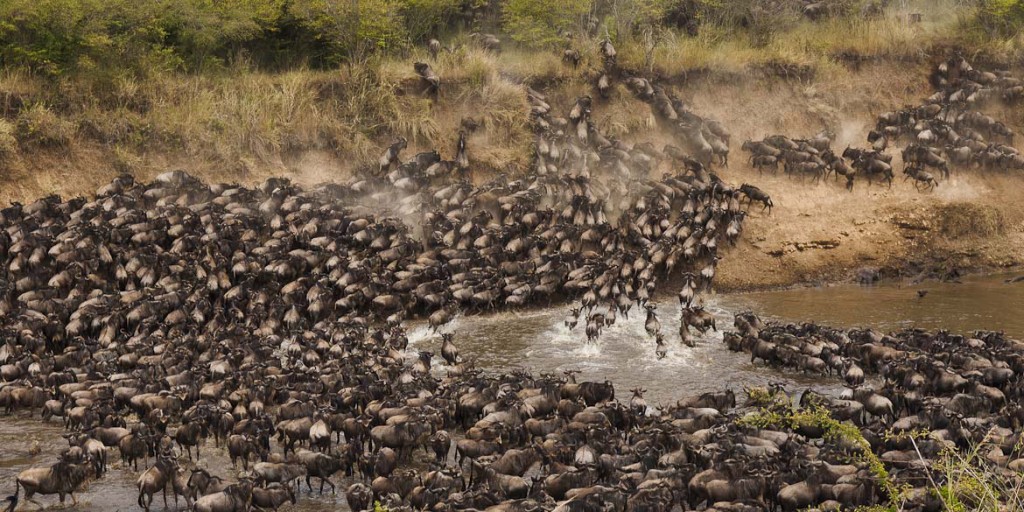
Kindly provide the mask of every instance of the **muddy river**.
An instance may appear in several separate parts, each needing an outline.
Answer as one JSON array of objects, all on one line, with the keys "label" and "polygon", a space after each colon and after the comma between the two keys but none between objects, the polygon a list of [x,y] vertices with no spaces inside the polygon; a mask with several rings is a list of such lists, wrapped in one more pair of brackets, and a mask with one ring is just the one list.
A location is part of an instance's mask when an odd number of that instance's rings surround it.
[{"label": "muddy river", "polygon": [[[835,383],[750,365],[748,357],[729,352],[721,342],[721,333],[713,333],[691,348],[678,344],[678,307],[674,297],[659,304],[658,312],[670,346],[667,357],[657,360],[654,341],[645,334],[643,314],[621,318],[594,344],[583,343],[582,323],[572,332],[564,325],[568,308],[563,306],[523,312],[510,312],[484,316],[462,316],[444,329],[457,332],[455,341],[463,357],[475,361],[480,367],[495,369],[528,368],[536,372],[581,371],[580,379],[614,381],[620,399],[628,399],[630,388],[643,387],[650,405],[669,404],[683,396],[730,387],[739,393],[743,387],[779,381],[791,389],[810,387],[828,392],[836,389]],[[765,318],[789,321],[811,320],[839,327],[873,327],[882,331],[918,327],[968,333],[977,329],[1001,329],[1014,337],[1024,337],[1024,283],[1004,284],[1008,276],[966,277],[962,283],[885,284],[869,287],[850,285],[819,288],[713,296],[706,306],[717,315],[719,328],[731,328],[733,311],[753,310]],[[66,446],[59,423],[44,425],[35,417],[24,415],[0,418],[0,497],[14,492],[14,477],[24,468],[51,463],[60,449]],[[108,474],[80,495],[78,511],[137,510],[136,472],[124,469],[117,460]],[[311,511],[345,510],[343,494],[320,496],[303,489],[298,505],[284,510]],[[410,357],[418,350],[439,350],[440,338],[423,324],[413,324],[410,330]],[[215,474],[231,477],[238,474],[229,467],[224,450],[205,445],[202,465]],[[48,496],[40,499],[47,508],[55,505],[56,497]],[[351,482],[334,477],[341,491]],[[154,510],[162,510],[162,502],[157,496]]]}]

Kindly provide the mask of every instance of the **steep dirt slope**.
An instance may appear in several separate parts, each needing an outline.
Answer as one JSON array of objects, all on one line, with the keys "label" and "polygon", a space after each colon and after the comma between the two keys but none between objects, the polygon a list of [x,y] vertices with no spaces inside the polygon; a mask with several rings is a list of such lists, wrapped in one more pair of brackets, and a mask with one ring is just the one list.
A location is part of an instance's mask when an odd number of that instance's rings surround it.
[{"label": "steep dirt slope", "polygon": [[[739,149],[742,141],[780,132],[793,137],[810,136],[825,128],[836,132],[836,148],[865,145],[865,136],[878,112],[917,103],[930,93],[926,77],[931,63],[924,59],[918,63],[880,62],[862,65],[858,70],[835,69],[812,80],[780,79],[751,74],[697,73],[671,80],[680,94],[697,113],[722,121],[733,133],[731,166],[715,171],[729,182],[755,184],[772,195],[776,206],[770,216],[754,208],[749,216],[744,238],[719,265],[719,290],[743,290],[849,279],[862,268],[882,269],[884,275],[942,275],[955,270],[964,271],[1011,267],[1024,259],[1024,177],[973,170],[960,171],[933,192],[920,193],[902,179],[899,158],[894,162],[898,177],[891,189],[859,181],[850,193],[838,182],[808,183],[778,175],[760,175],[746,164],[746,155]],[[305,152],[274,161],[209,161],[192,155],[152,152],[133,164],[130,170],[144,180],[168,169],[182,168],[209,181],[236,181],[253,185],[272,175],[285,175],[304,185],[348,179],[351,164],[327,152]],[[18,171],[5,177],[0,201],[25,201],[45,194],[88,195],[120,171],[106,147],[82,144],[73,151],[38,152],[25,156]],[[620,87],[613,99],[596,102],[594,118],[604,130],[628,140],[672,141],[658,132],[649,110]],[[568,105],[575,96],[589,92],[585,83],[552,83],[545,89],[554,105]],[[989,111],[1008,122],[1016,117],[994,105]],[[450,121],[457,114],[440,109],[433,115]],[[478,148],[488,143],[485,135],[470,140]]]}]

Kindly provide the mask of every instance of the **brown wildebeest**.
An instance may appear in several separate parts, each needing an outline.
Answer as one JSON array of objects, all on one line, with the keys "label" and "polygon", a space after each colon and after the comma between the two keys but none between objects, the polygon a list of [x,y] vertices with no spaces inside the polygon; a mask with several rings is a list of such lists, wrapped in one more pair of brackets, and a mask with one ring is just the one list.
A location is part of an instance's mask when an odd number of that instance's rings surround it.
[{"label": "brown wildebeest", "polygon": [[74,493],[89,477],[90,467],[86,464],[73,464],[62,460],[47,468],[31,468],[23,471],[17,476],[16,483],[15,503],[20,489],[25,489],[25,500],[42,506],[32,498],[34,494],[58,494],[60,503],[64,504],[65,496],[70,495],[73,504],[78,505]]}]

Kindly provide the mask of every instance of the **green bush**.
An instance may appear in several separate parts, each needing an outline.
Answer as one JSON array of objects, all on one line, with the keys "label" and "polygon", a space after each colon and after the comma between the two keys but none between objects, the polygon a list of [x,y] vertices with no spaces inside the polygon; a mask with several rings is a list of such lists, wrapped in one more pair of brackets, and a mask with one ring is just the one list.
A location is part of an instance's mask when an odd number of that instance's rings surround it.
[{"label": "green bush", "polygon": [[17,140],[15,137],[15,126],[11,123],[1,118],[0,119],[0,165],[2,165],[3,161],[11,157],[16,154],[18,149],[17,144]]},{"label": "green bush", "polygon": [[1024,0],[981,0],[978,9],[978,21],[990,32],[1002,35],[1016,35],[1024,26]]},{"label": "green bush", "polygon": [[53,76],[99,68],[133,69],[142,74],[156,67],[200,70],[221,66],[240,55],[258,65],[291,67],[300,62],[320,67],[333,66],[345,60],[379,51],[402,51],[413,41],[419,43],[444,32],[479,4],[477,0],[149,0],[0,0],[0,64],[27,68],[38,74]]},{"label": "green bush", "polygon": [[472,2],[468,2],[461,0],[405,0],[401,11],[410,40],[415,43],[421,43],[432,37],[437,37],[451,30],[456,23],[462,16],[472,6]]},{"label": "green bush", "polygon": [[41,104],[35,104],[21,112],[16,120],[15,135],[22,146],[32,146],[56,148],[69,146],[74,130],[73,125],[68,121],[61,118],[49,109]]},{"label": "green bush", "polygon": [[564,33],[577,31],[583,26],[592,6],[592,2],[588,0],[557,2],[546,0],[508,0],[504,3],[502,15],[504,28],[514,40],[525,45],[538,47],[553,46],[565,41]]},{"label": "green bush", "polygon": [[212,64],[216,65],[248,44],[274,33],[281,18],[285,0],[167,0],[162,2],[153,19],[156,32],[161,36],[158,47],[169,49],[191,69],[200,69]]}]

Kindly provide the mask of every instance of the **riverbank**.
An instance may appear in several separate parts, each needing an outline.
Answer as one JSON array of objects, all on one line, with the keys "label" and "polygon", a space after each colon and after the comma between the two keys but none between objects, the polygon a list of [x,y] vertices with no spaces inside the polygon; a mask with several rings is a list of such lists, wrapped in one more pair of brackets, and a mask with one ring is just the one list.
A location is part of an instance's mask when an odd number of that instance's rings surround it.
[{"label": "riverbank", "polygon": [[798,286],[885,279],[917,281],[928,280],[953,280],[967,274],[1007,272],[1019,269],[1024,258],[1024,213],[1019,202],[1024,179],[1010,176],[960,173],[941,185],[934,193],[919,193],[910,185],[897,182],[891,190],[883,187],[861,188],[848,193],[837,184],[805,186],[785,178],[766,178],[759,182],[777,200],[772,215],[754,215],[745,227],[746,237],[720,262],[716,285],[720,292],[767,290]]},{"label": "riverbank", "polygon": [[[862,274],[893,279],[945,278],[956,274],[1001,271],[1019,267],[1024,259],[1024,204],[1020,199],[1024,177],[972,169],[958,170],[932,192],[920,192],[899,177],[902,165],[896,155],[897,179],[891,188],[859,181],[851,192],[832,179],[817,183],[754,171],[747,164],[738,143],[776,133],[807,137],[827,127],[837,133],[835,148],[862,146],[876,114],[916,101],[930,93],[926,78],[931,62],[923,61],[895,74],[896,62],[874,62],[845,72],[843,80],[805,83],[772,76],[734,82],[727,73],[711,73],[688,79],[677,88],[698,113],[720,121],[734,133],[730,166],[715,171],[729,183],[753,183],[771,195],[775,205],[770,215],[753,206],[740,241],[720,261],[716,284],[721,292],[749,291],[853,281]],[[344,163],[334,151],[304,149],[284,158],[227,161],[198,152],[158,150],[122,161],[109,155],[109,149],[83,140],[70,149],[37,148],[20,156],[3,178],[0,200],[27,202],[53,192],[64,196],[89,195],[119,173],[128,172],[143,180],[170,169],[185,169],[195,176],[214,182],[236,182],[252,186],[272,176],[285,176],[306,187],[322,182],[346,182],[353,177],[353,160]],[[670,142],[658,132],[648,110],[622,91],[620,96],[595,104],[595,118],[607,120],[608,129],[627,139]],[[470,138],[470,157],[486,159],[488,169],[514,152],[506,143],[493,146],[491,132],[487,130]],[[556,105],[567,104],[586,87],[558,85],[547,91]],[[445,126],[458,122],[462,115],[444,113]],[[888,84],[887,95],[871,89],[879,82]],[[412,150],[427,149],[426,142],[414,143]],[[478,173],[478,180],[493,175],[493,171]]]},{"label": "riverbank", "polygon": [[[370,61],[360,70],[263,72],[241,68],[197,75],[161,74],[140,81],[124,78],[78,82],[67,78],[55,89],[24,73],[6,69],[0,77],[0,202],[26,202],[54,193],[67,197],[90,194],[122,172],[146,181],[169,169],[182,169],[203,180],[253,186],[275,175],[307,187],[323,182],[348,182],[398,134],[410,139],[408,154],[437,148],[444,158],[452,158],[456,135],[465,117],[474,117],[482,126],[468,138],[468,153],[478,183],[502,172],[514,176],[528,171],[533,150],[524,87],[530,86],[547,94],[554,112],[564,114],[578,95],[594,95],[593,119],[603,133],[629,143],[651,141],[658,145],[676,142],[661,132],[650,111],[619,82],[604,99],[593,90],[599,58],[593,45],[582,48],[584,63],[576,69],[561,61],[557,52],[508,49],[496,55],[459,39],[460,48],[437,58],[434,66],[445,87],[436,103],[418,95],[410,61],[427,58],[425,51]],[[752,183],[772,195],[775,206],[770,215],[753,207],[740,241],[719,264],[716,286],[723,293],[853,281],[862,276],[905,279],[944,278],[971,272],[1005,271],[1024,262],[1024,210],[1019,193],[1024,177],[971,169],[957,171],[934,191],[920,192],[900,178],[901,164],[896,156],[896,182],[891,189],[859,180],[851,193],[838,182],[811,183],[753,171],[746,163],[741,141],[776,134],[805,138],[826,129],[836,133],[835,149],[862,146],[877,114],[919,102],[933,92],[927,78],[937,61],[969,41],[966,34],[951,35],[951,16],[930,15],[922,25],[909,25],[895,12],[880,20],[800,24],[761,49],[707,32],[696,38],[670,37],[654,48],[648,71],[657,83],[669,85],[697,114],[721,122],[732,134],[731,166],[714,170],[730,184]],[[1007,67],[1013,51],[990,43],[975,48],[985,66]],[[983,109],[1020,132],[1021,109],[992,105]],[[634,73],[648,64],[634,46],[621,47],[620,65]]]}]

